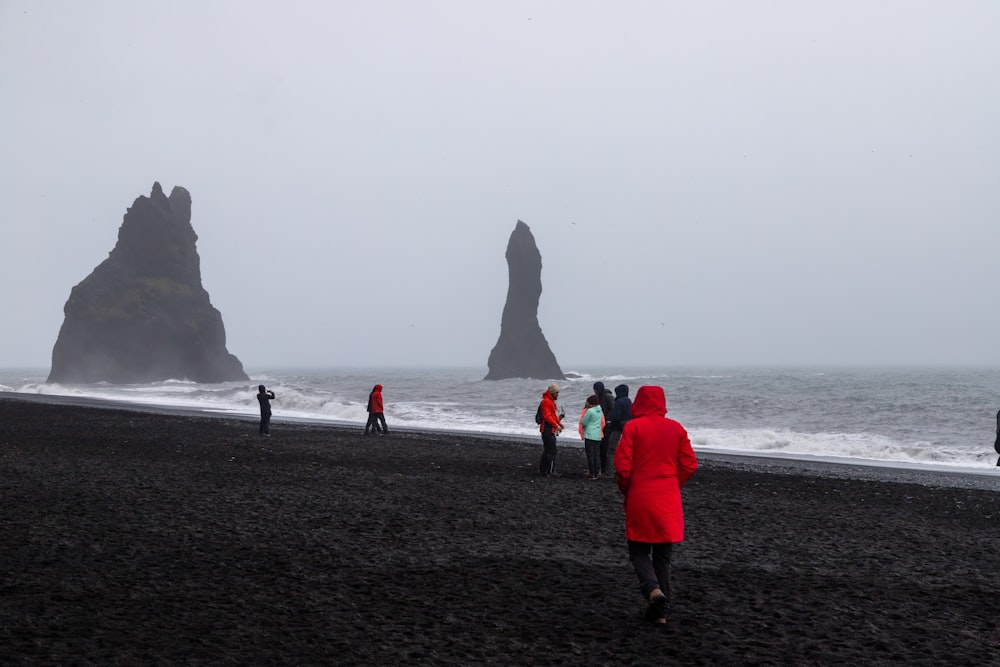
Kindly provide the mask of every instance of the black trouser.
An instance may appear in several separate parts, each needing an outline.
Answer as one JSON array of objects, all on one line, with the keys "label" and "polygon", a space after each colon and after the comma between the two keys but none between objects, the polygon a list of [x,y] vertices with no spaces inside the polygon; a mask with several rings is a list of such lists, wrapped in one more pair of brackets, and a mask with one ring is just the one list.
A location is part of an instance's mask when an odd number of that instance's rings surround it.
[{"label": "black trouser", "polygon": [[259,429],[259,434],[264,435],[269,434],[269,425],[271,417],[271,413],[262,413],[261,415]]},{"label": "black trouser", "polygon": [[585,453],[588,466],[588,474],[592,476],[597,476],[601,471],[599,458],[600,446],[600,441],[588,439],[584,439],[584,445]]},{"label": "black trouser", "polygon": [[613,462],[614,454],[622,432],[619,430],[606,431],[604,437],[601,442],[601,453],[600,457],[601,463],[601,470],[602,474],[610,474]]},{"label": "black trouser", "polygon": [[383,412],[371,412],[366,427],[366,432],[368,432],[369,428],[373,428],[377,432],[387,433],[388,431]]},{"label": "black trouser", "polygon": [[652,544],[628,540],[629,556],[639,581],[642,594],[644,599],[648,600],[649,594],[658,587],[670,602],[671,597],[670,589],[671,585],[671,557],[672,543],[664,543]]},{"label": "black trouser", "polygon": [[556,436],[554,432],[542,432],[543,449],[539,467],[540,474],[546,475],[554,473],[555,469],[555,461],[557,453],[556,442]]}]

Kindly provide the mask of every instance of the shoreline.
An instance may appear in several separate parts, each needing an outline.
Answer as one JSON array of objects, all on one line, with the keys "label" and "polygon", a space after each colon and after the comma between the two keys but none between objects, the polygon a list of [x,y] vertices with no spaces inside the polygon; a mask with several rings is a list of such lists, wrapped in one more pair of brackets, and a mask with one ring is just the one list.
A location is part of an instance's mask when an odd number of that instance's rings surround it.
[{"label": "shoreline", "polygon": [[1000,515],[997,491],[905,480],[813,471],[778,463],[699,456],[701,466],[683,490],[687,536],[674,550],[674,585],[670,624],[656,628],[640,620],[643,606],[626,552],[620,495],[612,479],[585,480],[585,457],[580,449],[560,448],[556,478],[538,476],[539,445],[450,433],[401,432],[367,437],[359,429],[275,422],[270,439],[257,436],[255,420],[201,414],[197,416],[0,398],[0,534],[0,640],[6,664],[429,664],[448,665],[990,664],[1000,652],[1000,569],[995,564]]},{"label": "shoreline", "polygon": [[[962,468],[893,462],[836,460],[813,457],[789,457],[776,454],[748,454],[730,451],[709,451],[695,449],[700,460],[713,461],[723,464],[790,474],[811,474],[860,479],[880,480],[1000,491],[1000,467],[983,469]],[[194,408],[150,404],[91,397],[44,394],[26,394],[15,392],[0,392],[0,400],[18,400],[55,405],[116,409],[152,414],[239,420],[256,423],[257,416]],[[538,444],[536,437],[462,430],[440,430],[410,427],[395,427],[394,431],[440,437],[462,437],[532,446]],[[299,425],[350,431],[363,429],[363,424],[343,421],[280,417],[272,420],[273,424]],[[574,440],[572,445],[561,445],[560,448],[583,449]]]}]

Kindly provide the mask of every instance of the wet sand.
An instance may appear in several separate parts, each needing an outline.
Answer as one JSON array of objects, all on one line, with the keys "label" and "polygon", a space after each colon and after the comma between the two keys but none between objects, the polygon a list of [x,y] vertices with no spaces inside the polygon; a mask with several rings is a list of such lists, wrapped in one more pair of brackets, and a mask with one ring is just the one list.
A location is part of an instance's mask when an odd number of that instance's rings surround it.
[{"label": "wet sand", "polygon": [[538,477],[539,445],[460,434],[403,432],[375,438],[353,428],[274,423],[271,438],[260,438],[251,420],[66,404],[0,397],[0,664],[409,664],[628,665],[1000,664],[1000,477],[944,475],[707,456],[685,491],[688,540],[674,551],[674,605],[668,626],[658,628],[640,620],[642,605],[625,551],[620,497],[611,479],[588,481],[582,449],[560,448],[557,478]]}]

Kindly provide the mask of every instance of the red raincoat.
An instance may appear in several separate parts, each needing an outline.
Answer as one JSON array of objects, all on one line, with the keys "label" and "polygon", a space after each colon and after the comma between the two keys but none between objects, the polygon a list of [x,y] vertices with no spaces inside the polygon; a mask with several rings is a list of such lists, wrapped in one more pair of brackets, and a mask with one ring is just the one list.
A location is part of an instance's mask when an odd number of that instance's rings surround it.
[{"label": "red raincoat", "polygon": [[374,390],[371,396],[371,413],[379,413],[384,412],[384,406],[382,394],[382,385],[378,384],[374,386]]},{"label": "red raincoat", "polygon": [[665,394],[660,386],[641,386],[638,391],[632,407],[632,419],[625,425],[614,456],[617,483],[625,498],[626,539],[646,543],[671,543],[684,541],[684,521],[680,490],[697,468],[697,461],[686,430],[677,421],[664,417],[667,412]]}]

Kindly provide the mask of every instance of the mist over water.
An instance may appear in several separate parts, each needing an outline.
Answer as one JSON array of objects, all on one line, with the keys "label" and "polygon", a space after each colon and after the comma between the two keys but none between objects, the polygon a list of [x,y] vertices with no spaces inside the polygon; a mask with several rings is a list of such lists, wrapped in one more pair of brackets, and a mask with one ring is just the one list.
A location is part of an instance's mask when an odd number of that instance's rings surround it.
[{"label": "mist over water", "polygon": [[[802,458],[844,459],[904,466],[919,465],[985,469],[995,467],[994,439],[997,410],[1000,406],[1000,368],[892,368],[832,369],[810,368],[567,368],[573,378],[561,381],[560,401],[569,423],[560,445],[577,447],[576,419],[595,381],[602,380],[608,388],[627,383],[632,398],[641,384],[662,385],[666,390],[669,414],[687,427],[696,451],[714,451]],[[275,391],[274,420],[299,419],[364,426],[366,400],[374,383],[383,384],[389,427],[500,434],[533,441],[538,437],[533,415],[547,381],[517,379],[484,382],[482,368],[250,369],[250,383],[197,384],[184,381],[122,386],[101,384],[70,387],[44,384],[46,369],[0,369],[0,390],[36,394],[79,396],[248,416],[257,414],[256,385],[262,383]]]},{"label": "mist over water", "polygon": [[168,10],[153,2],[3,0],[0,4],[0,139],[6,312],[15,314],[0,346],[0,366],[48,365],[70,291],[113,249],[127,207],[154,183],[188,190],[204,288],[224,319],[227,348],[246,364],[478,366],[497,340],[509,275],[504,253],[516,220],[530,226],[543,262],[539,323],[558,360],[609,359],[638,366],[691,364],[972,365],[997,363],[995,289],[1000,282],[997,168],[1000,140],[1000,86],[993,85],[1000,53],[998,2],[571,2],[242,2],[176,2]]}]

